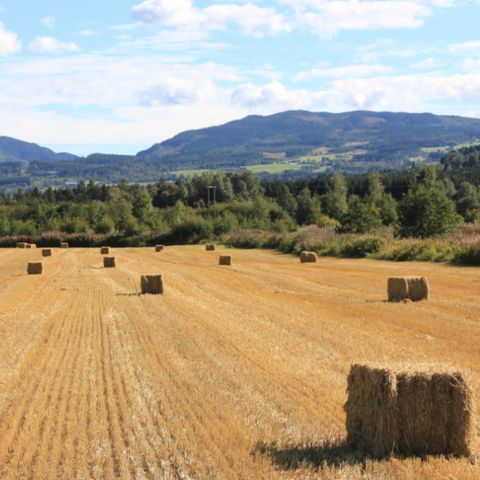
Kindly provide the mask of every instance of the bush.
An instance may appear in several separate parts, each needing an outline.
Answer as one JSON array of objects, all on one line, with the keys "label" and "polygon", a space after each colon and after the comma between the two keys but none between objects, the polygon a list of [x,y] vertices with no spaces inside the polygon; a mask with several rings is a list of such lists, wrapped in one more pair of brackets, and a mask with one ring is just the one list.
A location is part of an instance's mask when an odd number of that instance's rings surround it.
[{"label": "bush", "polygon": [[112,233],[115,227],[114,224],[113,220],[107,217],[104,217],[100,222],[95,225],[94,229],[95,233],[100,234],[108,234]]},{"label": "bush", "polygon": [[361,238],[356,240],[346,243],[340,251],[340,255],[345,257],[356,258],[363,258],[368,256],[372,254],[376,254],[380,252],[384,247],[386,243],[385,239],[377,238]]},{"label": "bush", "polygon": [[199,243],[202,241],[212,238],[213,234],[213,228],[211,222],[198,218],[192,218],[194,219],[187,220],[173,227],[170,232],[159,237],[163,243],[172,244],[188,244]]},{"label": "bush", "polygon": [[223,242],[228,246],[236,248],[252,249],[255,248],[262,248],[264,245],[261,232],[254,230],[245,230],[232,234],[230,234],[224,237]]},{"label": "bush", "polygon": [[456,263],[468,265],[480,265],[480,242],[477,243],[464,248],[457,251],[452,260]]}]

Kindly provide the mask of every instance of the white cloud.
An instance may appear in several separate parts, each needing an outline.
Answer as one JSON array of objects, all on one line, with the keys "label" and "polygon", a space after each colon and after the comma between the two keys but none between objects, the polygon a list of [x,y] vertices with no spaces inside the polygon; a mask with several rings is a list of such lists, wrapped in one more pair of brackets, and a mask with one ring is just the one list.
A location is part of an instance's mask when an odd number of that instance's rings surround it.
[{"label": "white cloud", "polygon": [[297,27],[307,28],[324,37],[330,37],[342,30],[368,30],[417,28],[423,25],[425,18],[434,14],[435,9],[451,7],[458,3],[454,0],[279,0],[280,3],[289,7],[295,12],[294,21]]},{"label": "white cloud", "polygon": [[169,25],[191,25],[201,23],[203,19],[199,10],[194,8],[191,0],[146,0],[141,3],[133,7],[132,11],[135,18],[146,23],[159,23]]},{"label": "white cloud", "polygon": [[460,43],[456,43],[449,46],[448,51],[451,53],[459,54],[472,52],[477,53],[480,51],[480,40],[476,40],[472,41],[464,42]]},{"label": "white cloud", "polygon": [[6,63],[0,66],[0,92],[5,93],[10,103],[22,108],[30,105],[35,108],[42,108],[51,104],[60,105],[64,110],[90,107],[112,111],[118,108],[133,108],[149,106],[172,105],[186,103],[182,99],[191,98],[192,103],[215,100],[221,90],[215,84],[237,81],[235,69],[210,62],[195,65],[177,62],[173,59],[160,56],[141,56],[119,57],[115,55],[80,54],[58,57],[38,57],[27,61]]},{"label": "white cloud", "polygon": [[328,1],[310,2],[306,4],[313,4],[314,9],[302,9],[298,14],[298,22],[315,31],[321,36],[330,37],[340,30],[364,30],[418,28],[423,24],[423,18],[431,14],[431,10],[426,6],[416,2],[407,0],[399,1],[374,1],[370,2],[355,0],[343,1]]},{"label": "white cloud", "polygon": [[39,57],[0,64],[0,132],[19,138],[24,138],[44,144],[58,143],[59,139],[66,144],[88,144],[123,145],[141,144],[145,147],[185,129],[209,126],[213,123],[222,123],[245,114],[245,109],[229,105],[229,93],[218,85],[236,79],[235,71],[231,68],[209,62],[196,65],[178,63],[160,56],[133,56],[121,58],[115,55],[95,55],[79,54],[59,57]]},{"label": "white cloud", "polygon": [[86,30],[83,30],[76,32],[75,36],[86,37],[92,37],[96,35],[96,32],[92,30],[88,29],[84,29]]},{"label": "white cloud", "polygon": [[230,23],[234,23],[248,33],[260,36],[265,30],[274,33],[291,30],[291,28],[284,16],[276,11],[274,7],[261,7],[252,3],[216,3],[207,7],[201,8],[194,7],[192,0],[144,0],[143,2],[134,6],[132,12],[135,19],[145,23],[154,23],[174,27],[186,26],[190,28],[201,27],[208,30],[213,29],[225,29]]},{"label": "white cloud", "polygon": [[428,58],[427,58],[417,62],[410,65],[410,68],[417,70],[420,69],[430,69],[434,67],[437,63],[437,62],[434,58],[430,57]]},{"label": "white cloud", "polygon": [[330,67],[327,65],[323,67],[313,69],[296,74],[293,78],[294,83],[314,78],[334,78],[357,77],[369,77],[374,75],[390,73],[393,68],[378,64],[355,64],[341,67]]},{"label": "white cloud", "polygon": [[155,107],[169,105],[189,105],[208,100],[213,100],[218,93],[218,89],[215,83],[206,78],[198,80],[194,80],[186,78],[166,77],[149,87],[139,93],[140,106]]},{"label": "white cloud", "polygon": [[392,76],[379,76],[374,78],[362,79],[357,78],[337,80],[330,85],[326,90],[315,94],[316,100],[322,102],[328,108],[333,110],[354,108],[380,110],[423,111],[435,111],[442,102],[451,109],[456,108],[459,115],[463,107],[471,102],[480,103],[480,74],[458,74],[452,75],[420,73],[419,74]]},{"label": "white cloud", "polygon": [[278,81],[274,81],[263,86],[258,86],[250,83],[242,84],[235,88],[231,95],[231,102],[235,105],[250,108],[263,107],[273,107],[278,110],[298,108],[307,108],[311,103],[311,96],[306,90],[291,90]]},{"label": "white cloud", "polygon": [[52,16],[50,16],[43,18],[41,21],[42,25],[46,27],[47,28],[54,28],[56,25],[56,18]]},{"label": "white cloud", "polygon": [[54,37],[48,36],[39,36],[32,41],[29,46],[30,50],[39,53],[57,54],[66,53],[77,52],[81,49],[73,42],[62,42]]},{"label": "white cloud", "polygon": [[260,7],[250,3],[240,5],[230,4],[217,4],[206,8],[202,11],[206,18],[206,22],[214,28],[225,28],[229,22],[236,22],[245,32],[259,34],[265,29],[271,32],[276,33],[284,31],[290,31],[291,27],[287,22],[284,16],[280,14],[273,8]]},{"label": "white cloud", "polygon": [[381,75],[369,78],[344,78],[335,80],[321,90],[311,91],[300,89],[290,89],[278,82],[274,82],[261,86],[250,84],[243,84],[237,87],[231,95],[231,103],[256,111],[264,112],[274,110],[280,111],[289,108],[301,108],[337,112],[357,109],[403,111],[465,114],[471,110],[471,104],[480,104],[480,73],[471,73],[450,75],[431,73],[421,73],[408,75]]},{"label": "white cloud", "polygon": [[7,30],[0,21],[0,57],[15,54],[21,50],[21,44],[16,34]]}]

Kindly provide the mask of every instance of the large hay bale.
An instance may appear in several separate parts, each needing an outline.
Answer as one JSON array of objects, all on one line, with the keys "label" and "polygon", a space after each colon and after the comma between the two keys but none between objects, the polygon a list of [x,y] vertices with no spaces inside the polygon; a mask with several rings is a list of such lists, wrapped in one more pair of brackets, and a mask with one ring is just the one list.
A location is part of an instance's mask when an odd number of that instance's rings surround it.
[{"label": "large hay bale", "polygon": [[164,292],[162,275],[141,275],[141,290],[142,294],[163,294]]},{"label": "large hay bale", "polygon": [[316,253],[311,251],[302,251],[300,255],[300,262],[303,263],[316,263],[318,258]]},{"label": "large hay bale", "polygon": [[38,275],[43,273],[43,264],[40,262],[29,262],[27,266],[27,273],[30,275]]},{"label": "large hay bale", "polygon": [[17,242],[16,244],[16,248],[25,249],[26,247],[26,243],[24,242]]},{"label": "large hay bale", "polygon": [[428,300],[429,296],[429,287],[428,280],[424,277],[419,277],[407,276],[405,277],[390,277],[387,284],[388,296],[388,300],[391,302],[397,302],[408,299],[413,301]]},{"label": "large hay bale", "polygon": [[103,246],[105,247],[101,247],[100,253],[104,255],[106,254],[110,254],[110,247],[109,247]]},{"label": "large hay bale", "polygon": [[230,266],[232,265],[232,256],[230,255],[220,255],[219,260],[219,265]]},{"label": "large hay bale", "polygon": [[215,251],[215,245],[213,244],[206,244],[206,248],[205,246],[206,251]]},{"label": "large hay bale", "polygon": [[25,246],[26,249],[32,249],[33,247],[33,245],[32,244],[26,243]]},{"label": "large hay bale", "polygon": [[69,248],[69,244],[66,242],[61,242],[60,247],[64,249],[68,249]]},{"label": "large hay bale", "polygon": [[162,245],[156,245],[155,248],[155,252],[161,252],[165,247]]},{"label": "large hay bale", "polygon": [[49,248],[44,248],[46,249],[42,249],[42,256],[44,257],[48,257],[52,256],[52,250]]},{"label": "large hay bale", "polygon": [[459,372],[400,372],[398,376],[398,394],[397,403],[399,426],[398,450],[404,455],[451,454],[459,456],[471,456],[474,439],[474,421],[472,392],[468,385],[464,376]]},{"label": "large hay bale", "polygon": [[115,268],[116,266],[116,261],[115,257],[103,257],[103,262],[104,268]]},{"label": "large hay bale", "polygon": [[459,456],[472,456],[475,434],[472,391],[461,373],[453,371],[395,371],[363,365],[353,365],[348,380],[348,398],[345,408],[347,416],[347,441],[352,444],[377,457],[387,456],[393,452],[404,455],[451,454]]},{"label": "large hay bale", "polygon": [[424,277],[408,277],[409,291],[410,300],[414,301],[429,300],[429,287],[428,280]]},{"label": "large hay bale", "polygon": [[351,368],[348,380],[348,398],[345,408],[346,414],[347,442],[378,457],[389,455],[393,451],[397,435],[395,417],[396,377],[387,369],[379,369],[368,366],[355,364]]}]

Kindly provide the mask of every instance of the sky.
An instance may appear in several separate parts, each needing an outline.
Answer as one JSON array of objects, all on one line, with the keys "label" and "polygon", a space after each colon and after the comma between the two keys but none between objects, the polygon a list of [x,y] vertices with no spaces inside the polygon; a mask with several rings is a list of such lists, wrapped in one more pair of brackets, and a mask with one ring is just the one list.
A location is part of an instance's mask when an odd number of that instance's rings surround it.
[{"label": "sky", "polygon": [[81,155],[97,152],[132,154],[183,131],[220,124],[252,114],[266,115],[292,109],[336,112],[358,110],[423,112],[480,117],[480,0],[81,0],[0,0],[0,134]]}]

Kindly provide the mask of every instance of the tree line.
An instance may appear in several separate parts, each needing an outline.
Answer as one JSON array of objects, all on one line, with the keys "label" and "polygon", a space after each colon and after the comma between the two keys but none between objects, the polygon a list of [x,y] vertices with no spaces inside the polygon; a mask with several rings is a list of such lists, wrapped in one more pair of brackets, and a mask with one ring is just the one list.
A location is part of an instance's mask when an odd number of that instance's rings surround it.
[{"label": "tree line", "polygon": [[[264,182],[249,172],[233,173],[215,172],[173,181],[161,179],[155,184],[148,185],[130,184],[125,181],[113,186],[102,185],[94,182],[81,182],[74,188],[66,188],[25,191],[19,190],[13,195],[0,194],[0,236],[31,236],[52,232],[71,234],[148,238],[161,238],[170,243],[187,243],[216,238],[233,231],[255,229],[279,232],[292,231],[303,225],[313,225],[332,228],[339,232],[364,233],[385,227],[404,237],[427,237],[450,234],[463,222],[476,222],[480,217],[480,193],[476,184],[450,176],[448,171],[436,166],[424,166],[415,170],[384,173],[373,172],[367,175],[345,176],[339,173],[307,180]],[[215,205],[208,191],[212,192],[215,188]]]}]

